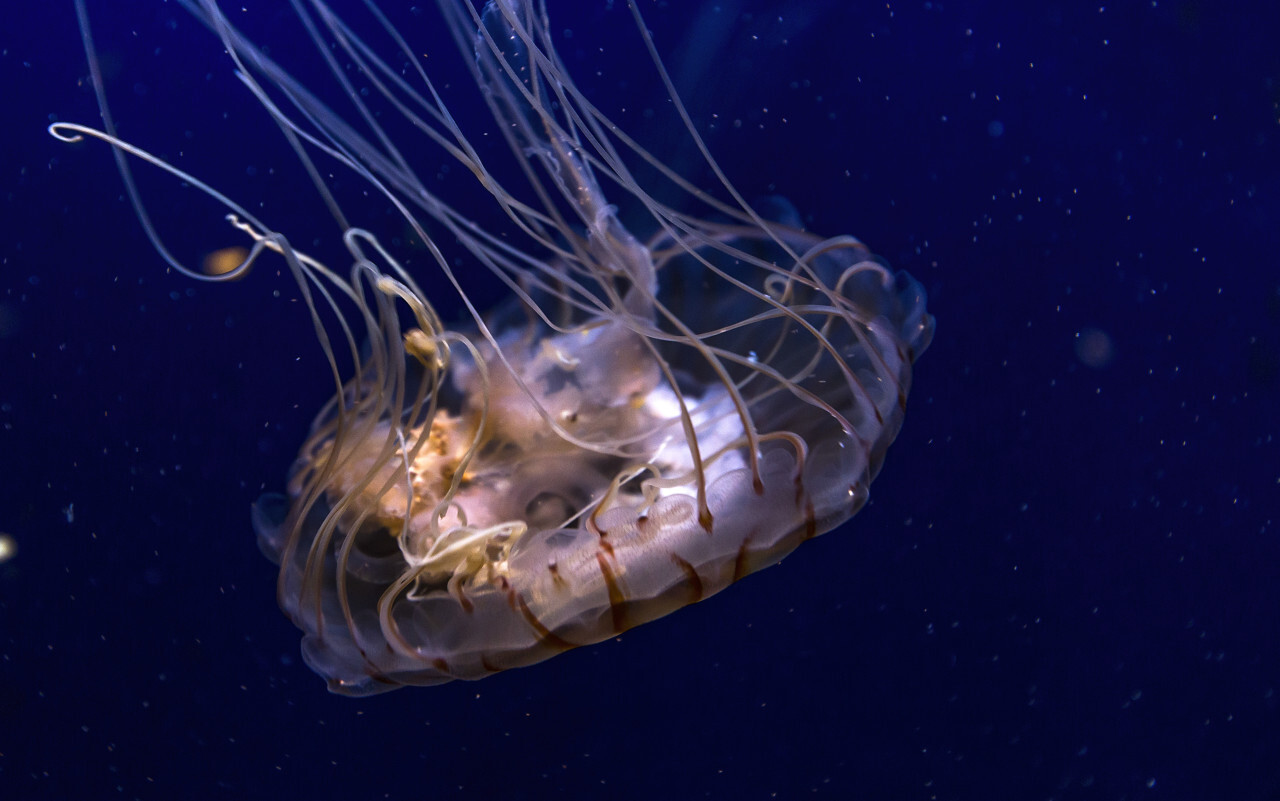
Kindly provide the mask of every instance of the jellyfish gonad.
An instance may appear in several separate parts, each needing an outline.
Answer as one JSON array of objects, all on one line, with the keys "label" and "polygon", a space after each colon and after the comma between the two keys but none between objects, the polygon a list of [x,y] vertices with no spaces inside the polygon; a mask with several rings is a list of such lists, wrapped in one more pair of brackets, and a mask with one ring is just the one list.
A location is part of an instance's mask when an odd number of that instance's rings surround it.
[{"label": "jellyfish gonad", "polygon": [[[489,128],[505,138],[503,170],[445,99],[421,57],[372,5],[373,27],[392,45],[383,54],[320,0],[294,7],[359,119],[347,121],[241,33],[212,0],[185,0],[184,5],[220,38],[244,85],[288,138],[333,214],[352,264],[345,276],[290,245],[290,239],[211,186],[116,136],[80,1],[81,20],[104,122],[102,131],[60,122],[50,130],[67,141],[93,136],[110,143],[147,233],[173,267],[203,280],[237,279],[268,253],[282,258],[294,275],[334,374],[353,366],[317,419],[291,471],[286,494],[265,496],[252,509],[261,547],[279,565],[278,602],[302,631],[304,659],[336,692],[355,695],[483,677],[610,637],[718,592],[856,514],[901,424],[914,361],[929,344],[934,327],[918,282],[889,268],[851,235],[825,239],[802,229],[785,201],[747,202],[719,169],[677,94],[634,2],[627,5],[640,41],[713,185],[696,187],[622,130],[580,91],[555,50],[544,2],[439,0],[439,12],[483,101]],[[142,207],[129,165],[141,161],[169,171],[224,204],[250,247],[242,265],[204,276],[176,261]],[[430,298],[409,270],[337,200],[324,175],[358,176],[424,242],[444,292]],[[439,196],[415,172],[413,155],[429,148],[464,166],[515,237],[491,232]],[[472,300],[476,276],[501,282],[509,299],[489,310]],[[392,116],[422,138],[411,146],[395,142],[384,120]],[[446,322],[436,305],[460,300],[462,322]]]}]

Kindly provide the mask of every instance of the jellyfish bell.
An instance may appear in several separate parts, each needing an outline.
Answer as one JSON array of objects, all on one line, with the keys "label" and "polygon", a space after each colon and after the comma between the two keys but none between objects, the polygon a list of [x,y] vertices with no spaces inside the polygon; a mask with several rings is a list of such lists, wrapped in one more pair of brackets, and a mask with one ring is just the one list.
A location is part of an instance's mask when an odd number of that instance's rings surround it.
[{"label": "jellyfish bell", "polygon": [[[352,267],[345,276],[292,246],[288,238],[209,185],[116,137],[79,3],[105,130],[60,123],[50,129],[61,138],[97,137],[111,144],[140,217],[161,254],[170,259],[134,188],[129,158],[168,170],[225,204],[250,246],[240,266],[190,274],[208,281],[239,278],[269,252],[283,257],[309,310],[337,386],[293,464],[284,495],[265,495],[252,509],[261,549],[279,565],[278,602],[304,633],[303,656],[335,692],[354,695],[482,677],[598,641],[712,595],[857,513],[902,421],[914,360],[928,347],[934,327],[919,283],[885,265],[852,236],[823,238],[786,222],[796,216],[785,203],[749,204],[725,178],[699,188],[652,156],[580,92],[553,46],[549,2],[441,0],[438,7],[515,168],[499,173],[406,41],[371,5],[374,26],[394,47],[383,55],[321,1],[295,10],[360,120],[344,120],[241,33],[211,0],[184,4],[221,39],[248,90],[287,136],[339,226]],[[358,227],[323,175],[338,170],[357,176],[394,207],[427,248],[470,320],[448,325],[410,271],[371,232]],[[472,173],[480,190],[524,239],[519,245],[474,223],[417,177],[408,147],[387,135],[393,115]],[[635,3],[628,12],[689,138],[714,176],[721,174],[665,72]],[[492,310],[471,300],[472,270],[495,276],[511,297]],[[639,165],[663,184],[662,195],[636,180]]]}]

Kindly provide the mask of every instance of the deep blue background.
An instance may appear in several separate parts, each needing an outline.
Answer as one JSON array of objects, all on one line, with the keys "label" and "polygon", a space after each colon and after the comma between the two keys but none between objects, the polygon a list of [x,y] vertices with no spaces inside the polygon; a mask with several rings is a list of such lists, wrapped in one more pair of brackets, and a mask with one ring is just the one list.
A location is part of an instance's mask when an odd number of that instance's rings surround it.
[{"label": "deep blue background", "polygon": [[[247,507],[262,490],[276,490],[327,387],[319,352],[290,281],[265,268],[234,286],[200,286],[163,270],[136,225],[105,145],[61,145],[42,131],[51,120],[97,122],[73,11],[63,0],[0,10],[0,529],[18,541],[18,556],[0,566],[0,798],[391,798],[1280,799],[1280,56],[1276,4],[988,2],[872,3],[820,0],[642,3],[649,24],[713,150],[747,197],[784,194],[821,233],[852,232],[927,286],[939,334],[919,364],[905,426],[865,510],[849,524],[716,598],[606,643],[484,681],[402,691],[362,702],[331,696],[298,659],[298,634],[274,606],[274,570],[254,547]],[[171,3],[94,3],[90,6],[121,133],[227,190],[305,247],[332,248],[333,233],[290,156],[207,35]],[[683,155],[621,3],[549,1],[567,63],[596,101],[678,164]],[[213,206],[150,173],[143,179],[167,238],[186,255],[236,241]],[[282,56],[302,43],[272,31],[285,3],[237,2],[236,20],[262,33]],[[430,6],[394,10],[408,37],[440,47],[443,34]],[[1081,335],[1109,339],[1115,358],[1096,368],[1077,355]]]}]

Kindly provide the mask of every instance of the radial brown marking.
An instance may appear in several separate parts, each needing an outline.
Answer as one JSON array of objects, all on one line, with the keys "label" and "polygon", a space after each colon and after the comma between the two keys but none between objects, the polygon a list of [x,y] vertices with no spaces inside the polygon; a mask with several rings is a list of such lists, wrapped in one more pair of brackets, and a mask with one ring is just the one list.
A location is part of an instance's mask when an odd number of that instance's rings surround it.
[{"label": "radial brown marking", "polygon": [[754,530],[743,539],[736,555],[734,565],[733,582],[737,582],[750,573],[748,564],[749,554],[749,543],[756,533]]},{"label": "radial brown marking", "polygon": [[558,564],[554,561],[548,563],[547,568],[551,575],[553,584],[558,588],[563,589],[567,588],[567,583],[563,576],[559,573]]},{"label": "radial brown marking", "polygon": [[704,590],[701,578],[696,569],[691,563],[675,553],[671,554],[672,561],[682,569],[686,576],[687,582],[690,586],[693,592],[694,597],[692,602],[696,602],[700,600],[704,597]]},{"label": "radial brown marking", "polygon": [[528,606],[522,595],[514,592],[514,599],[525,620],[539,635],[541,642],[559,650],[568,650],[577,646],[560,637],[542,624]]},{"label": "radial brown marking", "polygon": [[[405,685],[401,682],[390,678],[376,669],[367,667],[364,674],[371,680],[392,689],[398,688]],[[344,684],[343,680],[336,678],[328,678],[327,685],[330,691],[339,694],[343,694],[348,689],[348,685]]]},{"label": "radial brown marking", "polygon": [[811,539],[817,535],[815,510],[811,498],[806,498],[805,507],[805,532],[804,539]]},{"label": "radial brown marking", "polygon": [[454,593],[455,598],[464,611],[469,614],[474,610],[474,605],[465,594],[461,586],[459,585]]},{"label": "radial brown marking", "polygon": [[499,590],[502,592],[507,601],[509,607],[513,610],[519,609],[519,605],[522,601],[514,590],[505,576],[499,576],[498,583]]},{"label": "radial brown marking", "polygon": [[437,657],[437,658],[432,659],[431,663],[433,668],[446,675],[451,675],[449,664],[445,659]]},{"label": "radial brown marking", "polygon": [[603,552],[599,551],[595,555],[607,588],[613,628],[615,633],[621,633],[627,629],[626,618],[625,596],[618,585],[613,571],[608,562],[608,558]]},{"label": "radial brown marking", "polygon": [[480,659],[482,668],[490,673],[494,673],[501,672],[502,668],[494,665],[490,662],[485,654],[481,654]]}]

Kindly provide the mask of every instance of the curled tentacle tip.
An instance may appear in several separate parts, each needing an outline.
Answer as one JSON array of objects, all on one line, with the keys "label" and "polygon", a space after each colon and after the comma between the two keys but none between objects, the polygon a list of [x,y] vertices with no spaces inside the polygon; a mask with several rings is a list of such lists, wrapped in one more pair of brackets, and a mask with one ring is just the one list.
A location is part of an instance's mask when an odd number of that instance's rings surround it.
[{"label": "curled tentacle tip", "polygon": [[[77,126],[68,123],[58,122],[49,125],[47,131],[54,137],[65,143],[75,143],[83,141],[84,137],[81,133],[77,132]],[[73,131],[69,134],[65,131]]]}]

